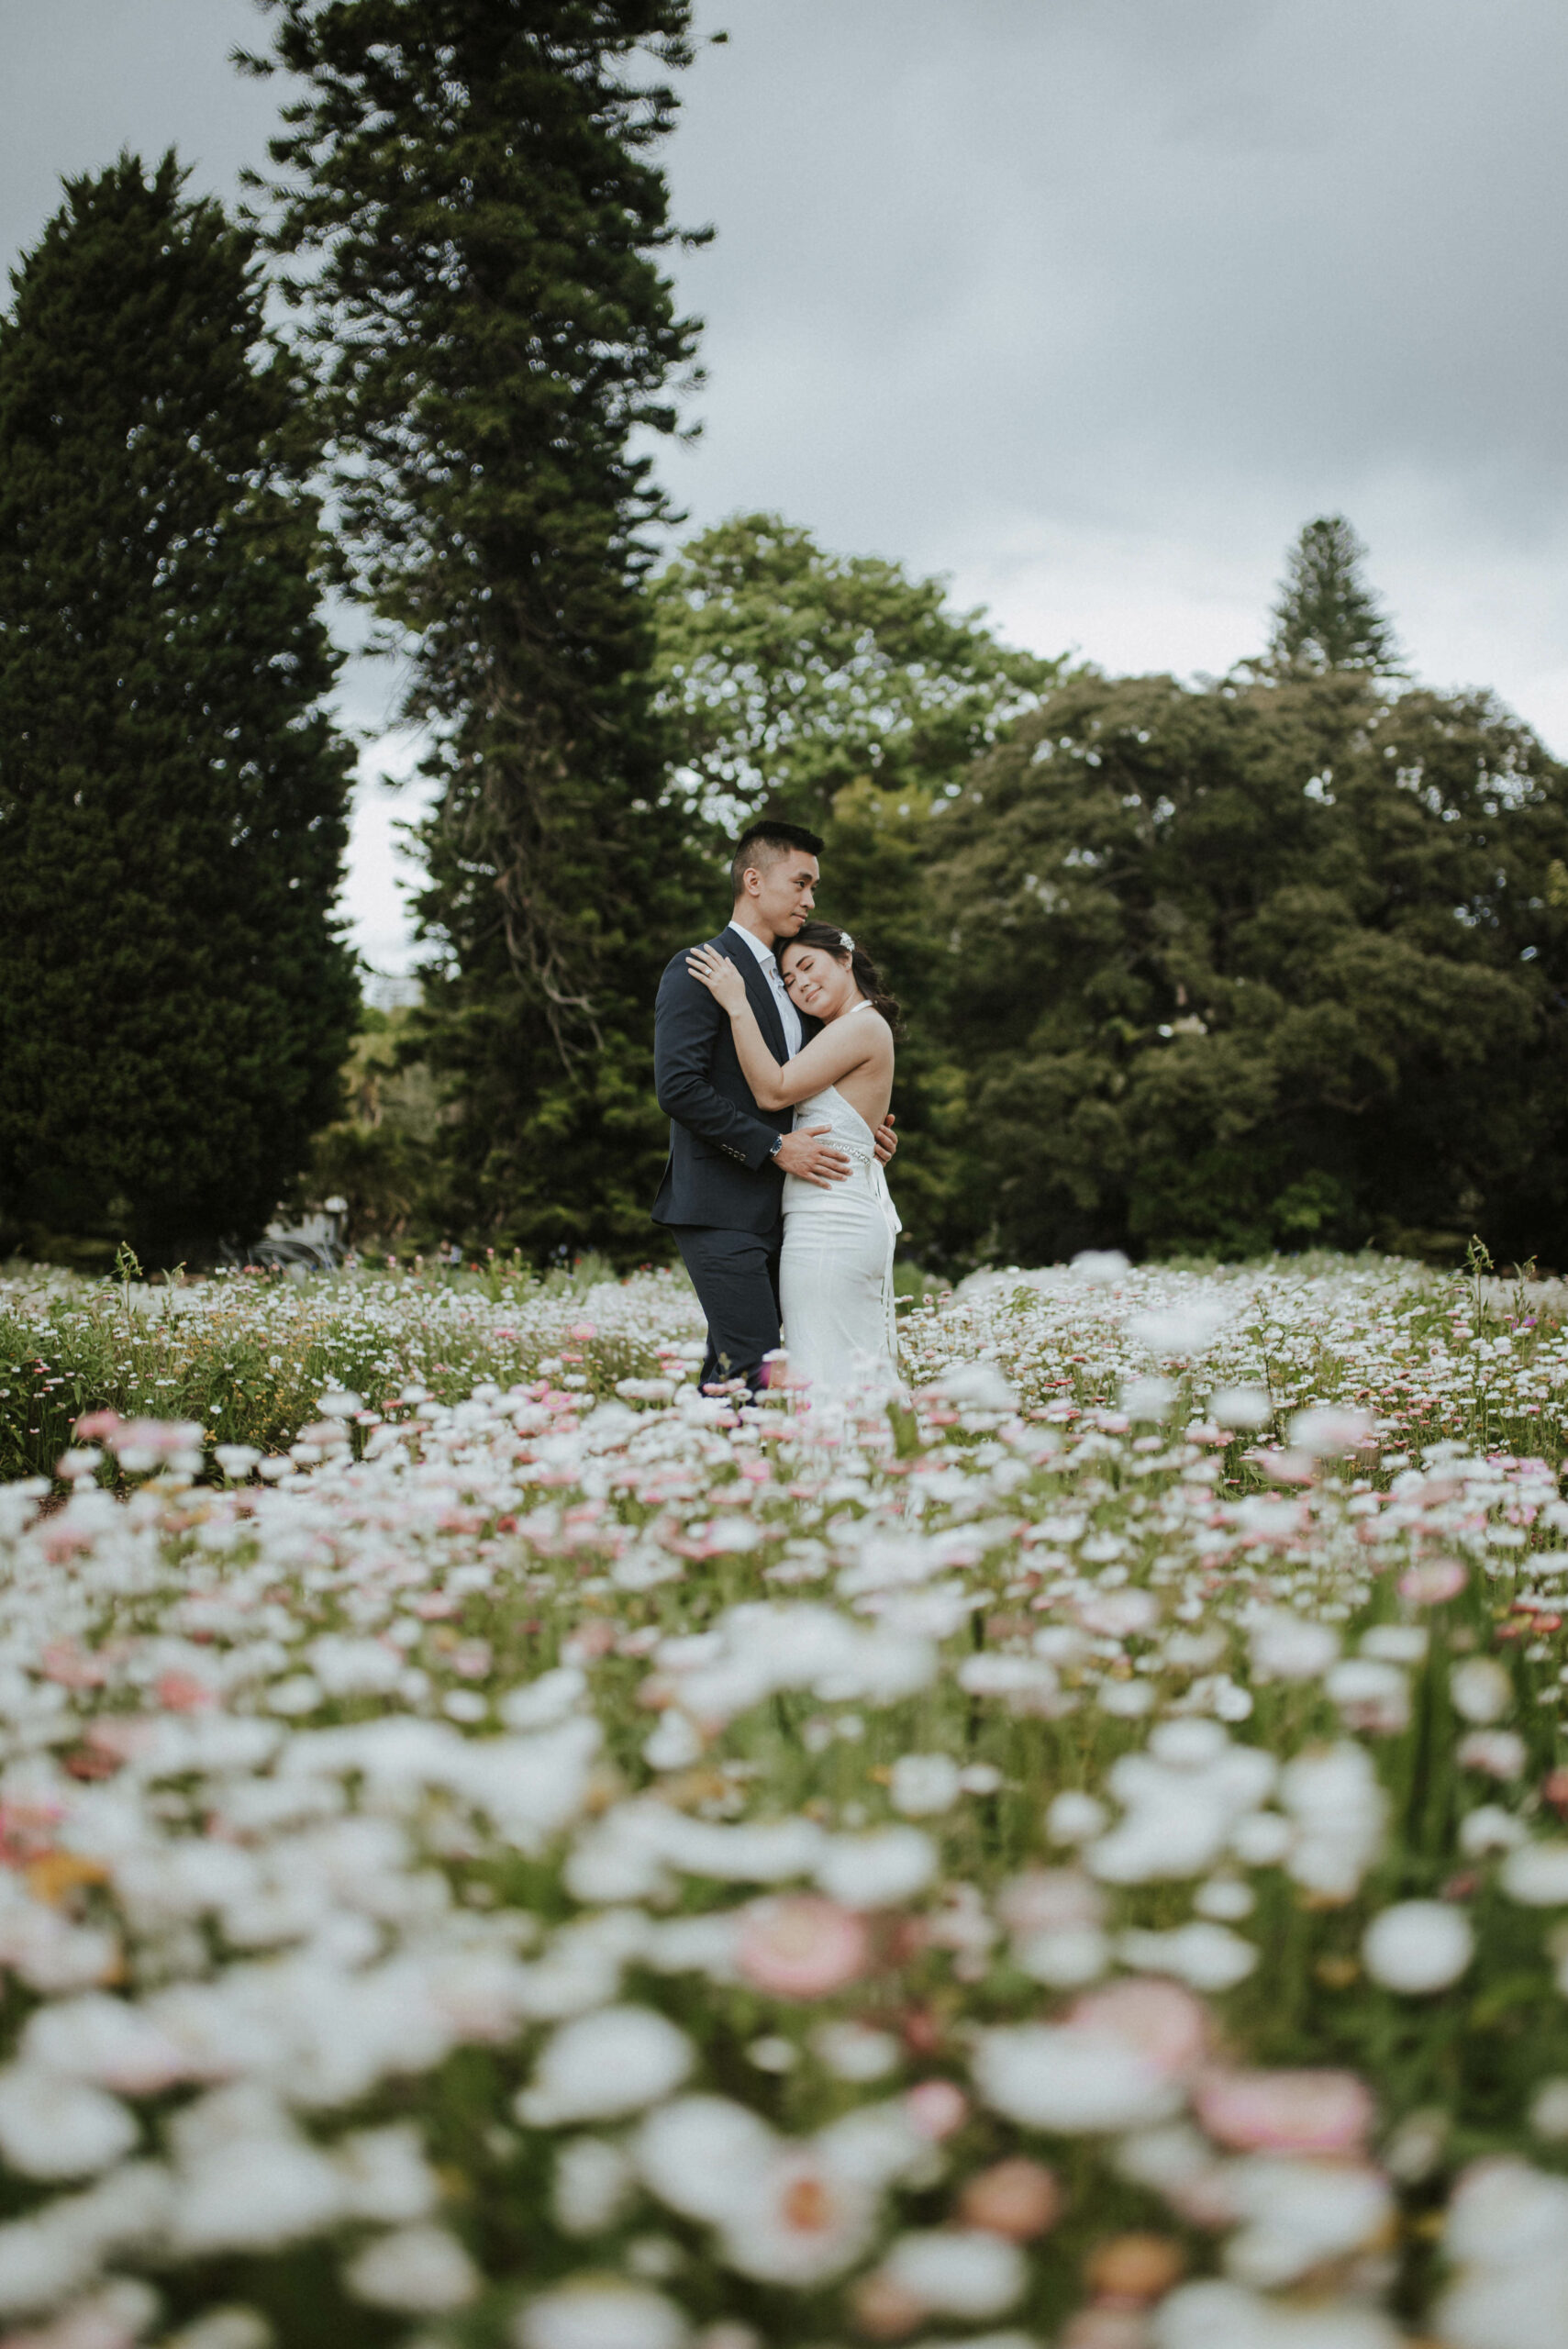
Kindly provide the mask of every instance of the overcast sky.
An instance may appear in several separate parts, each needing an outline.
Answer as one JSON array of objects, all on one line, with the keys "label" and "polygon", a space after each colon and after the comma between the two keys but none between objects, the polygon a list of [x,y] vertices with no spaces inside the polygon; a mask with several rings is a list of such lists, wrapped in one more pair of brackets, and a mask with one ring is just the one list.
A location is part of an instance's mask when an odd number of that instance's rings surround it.
[{"label": "overcast sky", "polygon": [[[716,244],[681,262],[683,299],[707,321],[699,443],[666,453],[664,477],[696,525],[742,507],[776,507],[843,551],[874,551],[950,575],[960,602],[986,602],[1009,639],[1049,652],[1072,648],[1110,668],[1218,672],[1261,645],[1285,547],[1307,517],[1342,509],[1372,546],[1371,567],[1419,673],[1438,685],[1489,684],[1568,754],[1568,11],[1560,0],[698,0],[704,29],[728,29],[686,78],[684,121],[666,156],[679,218],[717,226]],[[200,185],[230,194],[239,162],[261,160],[276,96],[228,67],[229,47],[265,37],[249,0],[0,0],[0,249],[30,244],[58,199],[58,176],[176,143]],[[391,855],[392,796],[368,780],[361,790],[349,899],[362,947],[383,969],[406,959]],[[350,715],[373,733],[385,717],[380,684],[360,672]],[[369,748],[366,776],[399,756]]]}]

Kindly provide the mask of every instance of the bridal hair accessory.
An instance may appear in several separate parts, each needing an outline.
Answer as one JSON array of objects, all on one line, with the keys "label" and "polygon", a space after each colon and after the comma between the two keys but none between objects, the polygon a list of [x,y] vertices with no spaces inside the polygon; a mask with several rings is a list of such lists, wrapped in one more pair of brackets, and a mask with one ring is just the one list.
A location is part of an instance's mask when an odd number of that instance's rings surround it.
[{"label": "bridal hair accessory", "polygon": [[851,935],[846,930],[840,930],[840,934],[841,950],[852,954],[856,950],[855,941]]}]

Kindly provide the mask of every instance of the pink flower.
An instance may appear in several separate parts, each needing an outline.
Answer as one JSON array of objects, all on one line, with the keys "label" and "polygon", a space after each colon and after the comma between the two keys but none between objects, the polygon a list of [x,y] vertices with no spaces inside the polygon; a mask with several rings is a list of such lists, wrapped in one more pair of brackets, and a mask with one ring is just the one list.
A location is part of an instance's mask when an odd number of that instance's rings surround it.
[{"label": "pink flower", "polygon": [[1311,1482],[1316,1472],[1316,1462],[1311,1454],[1300,1450],[1276,1449],[1249,1453],[1247,1458],[1262,1468],[1270,1480],[1277,1484],[1303,1486]]},{"label": "pink flower", "polygon": [[1063,2198],[1060,2183],[1054,2172],[1029,2159],[1016,2157],[999,2161],[972,2177],[964,2188],[958,2206],[963,2225],[995,2232],[1018,2242],[1029,2241],[1053,2225],[1062,2210]]},{"label": "pink flower", "polygon": [[1363,1409],[1330,1407],[1309,1408],[1293,1414],[1287,1432],[1291,1445],[1317,1457],[1334,1456],[1366,1447],[1372,1441],[1374,1430],[1369,1414]]},{"label": "pink flower", "polygon": [[1459,1741],[1454,1754],[1462,1766],[1504,1781],[1515,1780],[1524,1772],[1529,1753],[1522,1739],[1512,1731],[1494,1729],[1473,1729]]},{"label": "pink flower", "polygon": [[167,1709],[177,1711],[195,1711],[214,1706],[217,1701],[217,1693],[211,1687],[189,1674],[174,1669],[161,1674],[156,1685],[156,1693],[159,1702]]},{"label": "pink flower", "polygon": [[44,1648],[39,1667],[43,1677],[69,1688],[84,1689],[101,1686],[106,1677],[105,1666],[96,1657],[81,1650],[72,1640],[54,1641]]},{"label": "pink flower", "polygon": [[1136,2050],[1167,2077],[1176,2078],[1191,2071],[1204,2058],[1208,2040],[1208,2014],[1200,2001],[1184,1987],[1162,1978],[1141,1977],[1120,1981],[1076,2000],[1067,2018],[1069,2027],[1117,2038]]},{"label": "pink flower", "polygon": [[744,1912],[735,1959],[741,1976],[755,1987],[782,1998],[806,1999],[828,1996],[862,1975],[870,1959],[870,1940],[864,1921],[858,1914],[820,1895],[794,1893],[752,1902]]},{"label": "pink flower", "polygon": [[581,1341],[592,1340],[598,1334],[596,1325],[584,1321],[573,1326],[569,1333],[573,1341]]},{"label": "pink flower", "polygon": [[600,1620],[580,1624],[562,1643],[561,1653],[563,1662],[573,1664],[591,1662],[609,1653],[615,1646],[617,1635],[616,1626],[607,1620]]},{"label": "pink flower", "polygon": [[156,1722],[145,1716],[117,1714],[107,1716],[89,1724],[84,1734],[84,1742],[97,1754],[118,1765],[134,1758],[150,1748],[157,1734]]},{"label": "pink flower", "polygon": [[1372,2093],[1357,2074],[1340,2070],[1283,2069],[1211,2073],[1197,2086],[1195,2101],[1199,2119],[1211,2136],[1229,2148],[1315,2154],[1341,2154],[1360,2150],[1375,2117]]},{"label": "pink flower", "polygon": [[[1105,1912],[1105,1894],[1080,1868],[1035,1869],[1021,1873],[1004,1883],[995,1904],[998,1916],[1012,1933],[1022,1935],[1102,1924]],[[1105,1824],[1102,1814],[1096,1824]]]},{"label": "pink flower", "polygon": [[79,1442],[106,1439],[120,1426],[120,1416],[114,1410],[105,1408],[83,1415],[75,1421],[74,1433]]},{"label": "pink flower", "polygon": [[37,1537],[50,1564],[61,1564],[73,1556],[90,1552],[94,1546],[95,1533],[94,1529],[78,1524],[74,1525],[65,1519],[46,1520],[38,1530]]},{"label": "pink flower", "polygon": [[112,1430],[105,1430],[105,1440],[117,1455],[122,1467],[129,1474],[141,1474],[170,1464],[199,1465],[202,1429],[195,1422],[139,1419],[117,1422]]},{"label": "pink flower", "polygon": [[938,2077],[917,2083],[906,2094],[903,2102],[911,2123],[919,2135],[932,2142],[940,2142],[962,2126],[969,2112],[969,2099],[953,2082]]},{"label": "pink flower", "polygon": [[1399,1595],[1416,1605],[1429,1606],[1442,1603],[1453,1598],[1464,1587],[1467,1579],[1466,1569],[1461,1562],[1451,1557],[1439,1557],[1412,1565],[1400,1576],[1397,1586]]}]

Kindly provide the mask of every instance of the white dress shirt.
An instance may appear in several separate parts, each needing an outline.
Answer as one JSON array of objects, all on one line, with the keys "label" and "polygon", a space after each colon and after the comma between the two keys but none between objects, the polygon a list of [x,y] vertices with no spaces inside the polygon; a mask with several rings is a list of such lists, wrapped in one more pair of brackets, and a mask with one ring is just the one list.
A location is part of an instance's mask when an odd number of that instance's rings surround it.
[{"label": "white dress shirt", "polygon": [[784,986],[773,949],[749,930],[735,923],[734,928],[756,958],[767,980],[782,1021],[789,1059],[796,1056],[803,1048],[804,1035],[800,1014]]}]

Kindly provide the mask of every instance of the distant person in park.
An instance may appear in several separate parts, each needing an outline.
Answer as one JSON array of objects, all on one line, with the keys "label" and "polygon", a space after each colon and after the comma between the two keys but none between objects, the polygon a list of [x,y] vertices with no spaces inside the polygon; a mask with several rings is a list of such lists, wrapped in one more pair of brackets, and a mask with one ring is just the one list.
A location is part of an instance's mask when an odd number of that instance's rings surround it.
[{"label": "distant person in park", "polygon": [[783,1334],[792,1378],[823,1389],[897,1381],[892,1256],[898,1224],[882,1169],[896,1147],[890,1106],[897,1011],[864,950],[837,926],[812,919],[822,840],[794,824],[762,819],[742,836],[732,860],[733,909],[729,925],[707,944],[677,954],[665,968],[656,1002],[655,1074],[659,1105],[672,1118],[671,1150],[652,1216],[673,1230],[708,1322],[702,1385],[738,1380],[755,1390]]}]

